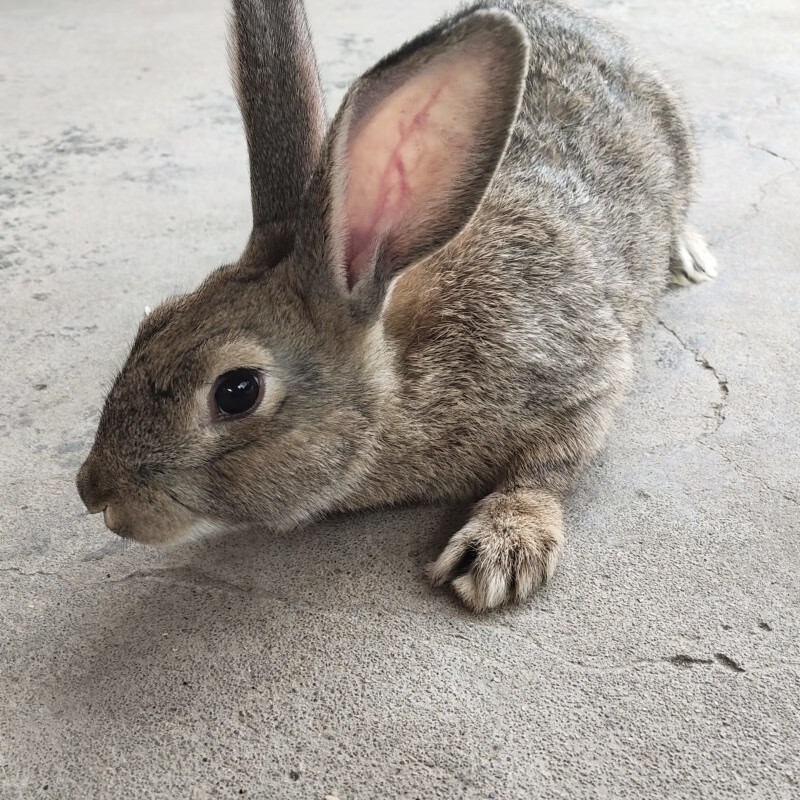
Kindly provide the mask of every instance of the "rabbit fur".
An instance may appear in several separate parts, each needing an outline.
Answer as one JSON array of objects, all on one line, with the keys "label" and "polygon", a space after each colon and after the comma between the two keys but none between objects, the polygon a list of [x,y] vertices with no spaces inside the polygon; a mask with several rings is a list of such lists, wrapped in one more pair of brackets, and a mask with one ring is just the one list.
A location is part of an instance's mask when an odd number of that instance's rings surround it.
[{"label": "rabbit fur", "polygon": [[[94,445],[78,476],[78,490],[90,511],[104,513],[107,526],[124,536],[155,544],[236,526],[294,527],[327,513],[418,501],[475,501],[470,518],[428,570],[434,584],[450,584],[469,608],[479,611],[527,598],[554,570],[564,537],[561,503],[603,441],[612,413],[632,379],[632,341],[670,279],[688,283],[713,277],[716,265],[701,237],[686,225],[697,167],[690,124],[678,98],[658,74],[638,61],[624,41],[595,21],[550,0],[477,2],[458,11],[378,63],[353,84],[329,128],[303,4],[297,0],[234,0],[230,51],[251,162],[253,230],[239,262],[219,268],[193,293],[167,301],[143,320],[128,358],[106,400]],[[219,375],[243,366],[260,372],[264,398],[252,413],[228,420],[213,417],[213,388]]]}]

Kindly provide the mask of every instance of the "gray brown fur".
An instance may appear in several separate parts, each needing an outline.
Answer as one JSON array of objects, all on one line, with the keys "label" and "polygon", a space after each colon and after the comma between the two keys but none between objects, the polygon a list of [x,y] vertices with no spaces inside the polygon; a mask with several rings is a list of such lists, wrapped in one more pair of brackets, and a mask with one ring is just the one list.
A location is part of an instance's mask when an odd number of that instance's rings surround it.
[{"label": "gray brown fur", "polygon": [[[632,340],[674,271],[686,272],[681,253],[691,252],[689,278],[705,277],[697,246],[687,242],[686,218],[695,178],[694,146],[686,116],[674,94],[656,73],[640,64],[623,41],[604,27],[556,3],[504,1],[472,4],[383,61],[355,84],[323,141],[320,95],[302,8],[295,3],[236,1],[233,51],[253,168],[254,233],[240,263],[219,269],[193,294],[167,303],[143,321],[131,354],[109,395],[92,452],[78,477],[79,490],[91,511],[107,510],[106,522],[121,534],[158,544],[198,526],[297,526],[320,514],[413,501],[482,500],[430,571],[434,583],[451,582],[466,604],[477,611],[526,597],[553,572],[563,537],[560,503],[604,439],[610,417],[630,381]],[[333,155],[365,103],[465,37],[481,45],[480,35],[498,49],[497,97],[492,99],[475,169],[436,223],[411,244],[389,242],[351,292],[342,288],[336,269],[330,192],[339,168]],[[198,421],[196,399],[221,370],[239,366],[220,357],[221,348],[251,347],[270,353],[279,400],[266,412],[214,427]],[[293,32],[297,58],[281,57],[255,68],[241,49],[261,40],[277,14],[289,14],[281,30]],[[304,98],[296,117],[271,116],[271,105],[258,100],[267,73],[278,88]]]}]

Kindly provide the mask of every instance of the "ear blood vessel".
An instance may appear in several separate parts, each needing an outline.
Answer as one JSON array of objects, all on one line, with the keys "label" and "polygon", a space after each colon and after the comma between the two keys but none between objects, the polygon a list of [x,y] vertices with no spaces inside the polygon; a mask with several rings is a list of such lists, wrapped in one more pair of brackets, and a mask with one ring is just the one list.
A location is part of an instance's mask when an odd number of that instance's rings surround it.
[{"label": "ear blood vessel", "polygon": [[[354,83],[328,128],[305,11],[299,0],[234,0],[231,45],[234,79],[250,153],[253,230],[241,259],[214,272],[195,292],[162,305],[143,321],[133,348],[105,403],[94,446],[78,476],[78,489],[90,512],[104,511],[107,524],[122,535],[156,544],[201,532],[245,525],[276,529],[301,525],[321,514],[410,501],[474,501],[471,516],[428,570],[434,584],[450,584],[467,606],[477,611],[525,599],[553,573],[564,539],[561,503],[604,438],[612,412],[630,383],[632,341],[668,281],[695,282],[715,276],[715,263],[701,237],[686,224],[695,176],[694,144],[686,115],[674,91],[607,28],[550,0],[480,2],[459,11],[380,61]],[[209,412],[209,393],[218,388],[232,412],[222,421]]]}]

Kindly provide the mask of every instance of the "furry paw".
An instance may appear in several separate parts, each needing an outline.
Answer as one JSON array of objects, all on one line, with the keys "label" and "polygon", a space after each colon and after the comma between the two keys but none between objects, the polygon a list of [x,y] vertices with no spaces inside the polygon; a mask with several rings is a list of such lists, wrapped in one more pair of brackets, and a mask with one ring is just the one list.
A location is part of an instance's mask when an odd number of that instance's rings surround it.
[{"label": "furry paw", "polygon": [[718,275],[718,265],[716,259],[702,236],[691,228],[687,228],[677,245],[677,249],[670,266],[672,282],[679,285],[686,285],[711,280]]},{"label": "furry paw", "polygon": [[516,489],[507,493],[496,492],[479,503],[468,523],[453,535],[438,560],[428,567],[428,574],[435,587],[449,582],[463,603],[476,613],[511,602],[523,601],[548,579],[554,571],[563,542],[563,526],[561,508],[556,498],[544,491]]}]

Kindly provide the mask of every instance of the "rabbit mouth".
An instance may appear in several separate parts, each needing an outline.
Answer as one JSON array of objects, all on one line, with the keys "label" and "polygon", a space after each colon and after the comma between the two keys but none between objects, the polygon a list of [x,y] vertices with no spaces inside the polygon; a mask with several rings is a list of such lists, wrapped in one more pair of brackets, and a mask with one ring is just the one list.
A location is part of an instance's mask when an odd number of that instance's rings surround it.
[{"label": "rabbit mouth", "polygon": [[222,526],[207,518],[169,493],[162,490],[155,492],[150,492],[146,498],[129,497],[124,499],[114,499],[101,509],[106,527],[120,537],[156,547],[178,543],[189,538],[198,538],[221,529]]},{"label": "rabbit mouth", "polygon": [[128,534],[127,529],[118,518],[117,508],[112,505],[108,505],[103,510],[103,515],[104,523],[110,531],[124,538],[131,538]]}]

